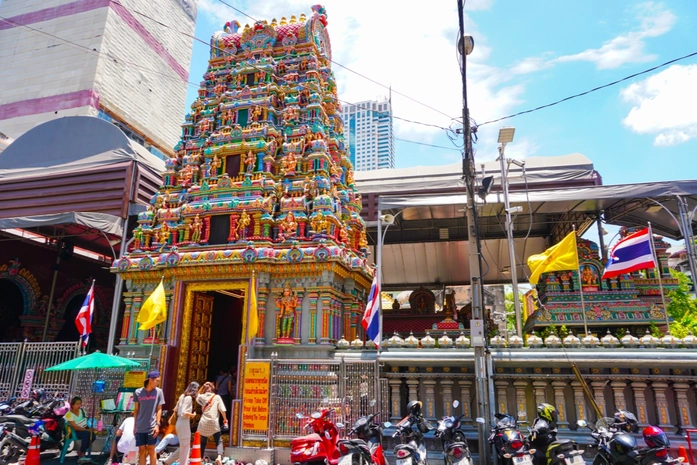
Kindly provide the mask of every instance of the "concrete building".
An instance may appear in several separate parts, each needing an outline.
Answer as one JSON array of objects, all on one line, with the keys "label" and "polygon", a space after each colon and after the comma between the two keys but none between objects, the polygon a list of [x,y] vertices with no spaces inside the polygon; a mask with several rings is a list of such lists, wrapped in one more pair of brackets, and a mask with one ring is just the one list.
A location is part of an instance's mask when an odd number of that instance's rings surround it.
[{"label": "concrete building", "polygon": [[355,170],[360,171],[388,168],[395,168],[395,153],[391,103],[388,99],[381,101],[366,101],[344,106],[342,110],[342,116],[348,137],[350,152],[350,158]]},{"label": "concrete building", "polygon": [[[129,136],[160,157],[171,152],[180,135],[180,125],[184,111],[193,39],[181,33],[194,34],[197,0],[4,0],[0,6],[0,43],[0,132],[15,139],[38,124],[60,117],[82,115],[98,116],[117,125]],[[161,26],[150,17],[172,28]]]}]

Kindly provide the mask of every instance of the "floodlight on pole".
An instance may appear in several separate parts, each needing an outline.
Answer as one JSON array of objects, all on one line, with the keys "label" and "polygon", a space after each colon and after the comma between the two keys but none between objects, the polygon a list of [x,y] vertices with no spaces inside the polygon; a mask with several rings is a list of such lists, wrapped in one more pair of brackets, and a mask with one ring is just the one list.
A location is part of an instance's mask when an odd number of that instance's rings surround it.
[{"label": "floodlight on pole", "polygon": [[503,144],[507,144],[512,142],[514,138],[515,131],[515,127],[504,127],[499,130],[498,139],[498,143]]},{"label": "floodlight on pole", "polygon": [[508,170],[509,164],[506,160],[504,154],[506,144],[512,142],[515,134],[515,128],[511,127],[504,127],[499,130],[498,140],[499,144],[499,156],[506,220],[505,224],[509,253],[511,282],[513,290],[513,294],[516,324],[516,332],[519,337],[522,337],[522,315],[519,298],[517,275],[517,258],[515,252],[515,246],[513,234],[513,226],[511,213],[519,213],[523,209],[520,207],[511,207],[509,202],[508,181]]}]

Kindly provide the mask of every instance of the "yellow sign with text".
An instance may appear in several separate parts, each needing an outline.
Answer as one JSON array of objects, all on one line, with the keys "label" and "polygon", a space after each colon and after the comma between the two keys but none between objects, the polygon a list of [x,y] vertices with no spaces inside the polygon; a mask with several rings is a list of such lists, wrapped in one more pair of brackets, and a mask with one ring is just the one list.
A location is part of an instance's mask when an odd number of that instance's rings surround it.
[{"label": "yellow sign with text", "polygon": [[251,361],[247,361],[245,365],[242,406],[242,430],[266,431],[269,423],[269,398],[270,376],[270,362]]},{"label": "yellow sign with text", "polygon": [[139,370],[132,370],[125,373],[123,385],[124,388],[139,388],[143,387],[147,372]]}]

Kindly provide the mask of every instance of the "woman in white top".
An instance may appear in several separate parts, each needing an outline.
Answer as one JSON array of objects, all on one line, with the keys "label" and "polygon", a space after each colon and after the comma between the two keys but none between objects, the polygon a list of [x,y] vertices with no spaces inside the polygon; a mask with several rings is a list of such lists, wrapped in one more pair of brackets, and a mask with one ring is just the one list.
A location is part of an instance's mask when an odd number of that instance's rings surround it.
[{"label": "woman in white top", "polygon": [[177,413],[176,430],[179,441],[179,448],[164,460],[165,465],[171,465],[176,461],[183,465],[187,464],[189,457],[190,450],[191,432],[190,420],[196,416],[194,409],[193,401],[197,396],[197,392],[199,388],[199,384],[195,381],[190,383],[188,387],[180,397],[175,407]]},{"label": "woman in white top", "polygon": [[201,447],[204,452],[208,438],[212,435],[219,455],[223,453],[223,448],[221,440],[221,433],[219,421],[219,415],[222,415],[224,422],[224,426],[227,427],[228,423],[226,416],[226,408],[220,396],[216,394],[214,384],[210,382],[206,382],[200,389],[196,400],[202,407],[202,412],[198,427],[198,431],[201,436]]}]

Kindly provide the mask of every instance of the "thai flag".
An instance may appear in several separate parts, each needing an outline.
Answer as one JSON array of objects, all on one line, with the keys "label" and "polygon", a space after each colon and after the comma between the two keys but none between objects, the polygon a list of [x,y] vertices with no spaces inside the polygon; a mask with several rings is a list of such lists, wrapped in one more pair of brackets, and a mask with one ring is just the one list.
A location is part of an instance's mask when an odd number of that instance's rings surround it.
[{"label": "thai flag", "polygon": [[91,331],[91,326],[94,309],[94,281],[76,317],[75,322],[77,328],[81,335],[82,345],[83,348],[87,346]]},{"label": "thai flag", "polygon": [[616,277],[620,275],[630,273],[634,271],[653,268],[657,267],[653,251],[652,240],[652,236],[649,228],[646,228],[628,236],[617,243],[612,249],[602,279],[607,279]]},{"label": "thai flag", "polygon": [[380,291],[378,281],[377,271],[372,283],[365,312],[362,321],[362,325],[368,337],[375,343],[376,347],[379,347],[381,340],[380,315]]}]

